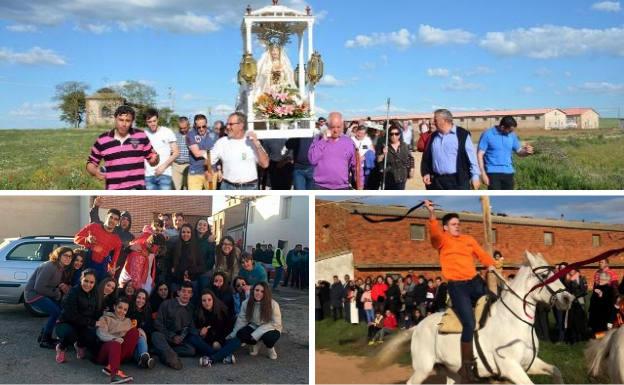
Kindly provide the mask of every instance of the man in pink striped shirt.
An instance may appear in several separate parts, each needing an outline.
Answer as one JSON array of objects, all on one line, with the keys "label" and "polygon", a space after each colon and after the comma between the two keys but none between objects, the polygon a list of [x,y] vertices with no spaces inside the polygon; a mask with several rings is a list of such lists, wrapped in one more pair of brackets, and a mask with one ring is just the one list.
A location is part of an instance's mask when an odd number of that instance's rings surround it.
[{"label": "man in pink striped shirt", "polygon": [[[159,156],[154,150],[146,134],[141,130],[132,127],[135,116],[134,110],[128,106],[119,106],[115,112],[115,128],[99,136],[92,148],[86,167],[87,171],[93,176],[100,180],[105,180],[107,190],[128,190],[135,189],[140,190],[145,189],[145,172],[144,159],[152,166],[156,166],[159,162]],[[99,166],[102,160],[104,161],[105,171],[100,171]]]}]

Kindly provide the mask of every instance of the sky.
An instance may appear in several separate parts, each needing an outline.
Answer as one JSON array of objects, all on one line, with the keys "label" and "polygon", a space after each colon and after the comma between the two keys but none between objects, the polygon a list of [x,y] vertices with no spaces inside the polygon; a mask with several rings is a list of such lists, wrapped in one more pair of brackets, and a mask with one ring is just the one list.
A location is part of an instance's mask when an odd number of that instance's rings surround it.
[{"label": "sky", "polygon": [[[490,201],[492,214],[499,213],[504,213],[510,216],[526,216],[545,219],[561,219],[561,214],[565,220],[570,220],[616,224],[624,224],[622,216],[624,209],[624,197],[602,196],[491,196]],[[441,210],[458,212],[465,211],[480,213],[482,211],[480,197],[443,196],[435,197],[429,197]],[[416,196],[412,197],[402,196],[389,197],[384,195],[375,197],[353,198],[357,202],[375,205],[401,205],[407,207],[413,207],[425,198]],[[321,197],[325,200],[338,201],[344,201],[351,198],[343,197]]]},{"label": "sky", "polygon": [[[317,17],[314,48],[321,53],[325,64],[325,76],[317,88],[318,114],[323,115],[330,111],[342,111],[347,117],[385,114],[385,99],[390,98],[393,113],[425,112],[442,107],[457,110],[551,107],[592,107],[607,118],[624,114],[624,11],[620,1],[528,0],[520,2],[478,0],[468,1],[429,1],[397,0],[382,2],[367,0],[280,0],[281,4],[303,10],[308,3]],[[212,118],[222,118],[234,108],[238,87],[235,77],[242,52],[240,25],[247,3],[256,9],[271,3],[267,0],[1,0],[0,5],[0,128],[36,128],[63,127],[52,99],[55,85],[70,80],[87,82],[91,91],[133,79],[152,86],[158,91],[157,105],[164,107],[174,105],[177,113],[183,115],[212,112]],[[295,45],[287,47],[291,60],[296,64]]]}]

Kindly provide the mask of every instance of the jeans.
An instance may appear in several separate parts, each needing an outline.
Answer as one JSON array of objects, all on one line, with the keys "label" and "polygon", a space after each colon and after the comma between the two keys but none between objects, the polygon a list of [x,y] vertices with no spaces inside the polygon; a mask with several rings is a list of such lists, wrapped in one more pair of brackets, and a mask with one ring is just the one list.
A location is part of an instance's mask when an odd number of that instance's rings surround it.
[{"label": "jeans", "polygon": [[365,309],[365,311],[366,319],[367,323],[372,323],[374,319],[374,310],[372,309]]},{"label": "jeans", "polygon": [[148,346],[147,339],[145,336],[139,335],[139,336],[134,353],[134,359],[138,362],[142,354],[147,353],[148,351]]},{"label": "jeans", "polygon": [[293,184],[295,190],[314,190],[314,180],[313,176],[314,168],[313,166],[307,166],[295,165],[293,173]]},{"label": "jeans", "polygon": [[55,326],[56,334],[60,341],[60,345],[63,350],[75,343],[80,347],[88,348],[90,350],[95,350],[98,345],[98,338],[96,334],[95,328],[87,327],[78,327],[68,323],[60,323]]},{"label": "jeans", "polygon": [[477,275],[473,279],[464,281],[449,281],[448,286],[448,293],[452,302],[452,306],[462,325],[461,342],[472,342],[476,322],[474,317],[473,306],[477,299],[486,294],[486,287],[481,277]]},{"label": "jeans", "polygon": [[256,190],[258,189],[257,184],[247,184],[240,186],[236,186],[227,182],[224,180],[221,185],[220,190]]},{"label": "jeans", "polygon": [[47,313],[49,316],[45,325],[43,329],[45,334],[51,334],[53,330],[57,320],[61,312],[61,308],[57,302],[48,297],[44,296],[39,299],[29,304],[34,308],[34,309],[43,312]]},{"label": "jeans", "polygon": [[275,275],[273,284],[272,288],[275,289],[279,284],[279,283],[281,280],[283,272],[283,267],[276,267],[275,270]]},{"label": "jeans", "polygon": [[145,178],[146,186],[146,190],[171,190],[173,186],[173,181],[171,176],[167,175],[162,175],[158,176],[149,176]]}]

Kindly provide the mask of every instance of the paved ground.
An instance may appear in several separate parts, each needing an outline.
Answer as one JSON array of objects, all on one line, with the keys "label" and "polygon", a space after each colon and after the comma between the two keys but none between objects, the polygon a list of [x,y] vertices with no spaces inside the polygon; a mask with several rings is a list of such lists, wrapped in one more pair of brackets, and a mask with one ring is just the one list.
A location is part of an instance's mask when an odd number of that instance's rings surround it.
[{"label": "paved ground", "polygon": [[415,170],[414,177],[408,180],[406,186],[406,190],[425,190],[425,186],[420,173],[420,167],[422,156],[422,152],[412,152],[412,156],[414,157],[415,163]]},{"label": "paved ground", "polygon": [[[183,358],[184,369],[179,372],[159,364],[152,370],[138,369],[134,363],[127,363],[122,366],[123,370],[135,377],[135,383],[309,383],[308,291],[297,291],[287,288],[281,288],[274,296],[281,306],[284,326],[284,332],[276,347],[279,360],[273,361],[266,357],[264,347],[256,358],[249,356],[245,347],[236,354],[238,363],[234,366],[218,364],[210,368],[198,368],[198,358]],[[1,305],[0,307],[0,383],[109,383],[109,378],[100,372],[102,366],[94,364],[88,360],[76,360],[73,350],[67,352],[68,362],[61,365],[55,363],[53,350],[41,349],[35,341],[45,318],[36,318],[29,315],[22,305]]]}]

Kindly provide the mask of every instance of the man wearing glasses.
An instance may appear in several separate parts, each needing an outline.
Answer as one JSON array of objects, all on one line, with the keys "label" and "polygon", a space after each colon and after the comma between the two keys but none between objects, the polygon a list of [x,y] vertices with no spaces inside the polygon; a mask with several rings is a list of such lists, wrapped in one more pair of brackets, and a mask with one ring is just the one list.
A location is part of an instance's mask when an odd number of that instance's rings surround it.
[{"label": "man wearing glasses", "polygon": [[208,152],[214,146],[215,142],[208,131],[208,122],[206,116],[202,114],[197,114],[194,119],[193,129],[189,131],[186,137],[186,141],[190,154],[189,160],[188,185],[188,190],[203,190],[206,177],[206,172],[211,175],[211,170],[206,170],[205,164],[208,157]]},{"label": "man wearing glasses", "polygon": [[213,166],[217,164],[220,159],[222,163],[222,178],[221,190],[253,190],[257,189],[258,175],[256,164],[265,169],[269,166],[269,158],[262,146],[256,135],[253,131],[246,133],[246,127],[247,119],[245,114],[238,112],[234,112],[228,117],[226,128],[227,136],[220,138],[216,143],[210,153],[211,162]]}]

